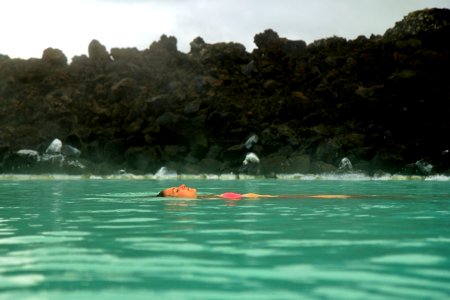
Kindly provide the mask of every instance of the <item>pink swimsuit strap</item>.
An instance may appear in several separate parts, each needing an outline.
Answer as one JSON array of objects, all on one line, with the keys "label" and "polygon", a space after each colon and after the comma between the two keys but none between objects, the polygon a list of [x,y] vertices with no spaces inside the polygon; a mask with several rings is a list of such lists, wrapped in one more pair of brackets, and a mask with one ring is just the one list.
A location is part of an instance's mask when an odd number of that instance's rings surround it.
[{"label": "pink swimsuit strap", "polygon": [[243,196],[240,194],[232,192],[228,192],[221,194],[220,197],[232,200],[241,199]]}]

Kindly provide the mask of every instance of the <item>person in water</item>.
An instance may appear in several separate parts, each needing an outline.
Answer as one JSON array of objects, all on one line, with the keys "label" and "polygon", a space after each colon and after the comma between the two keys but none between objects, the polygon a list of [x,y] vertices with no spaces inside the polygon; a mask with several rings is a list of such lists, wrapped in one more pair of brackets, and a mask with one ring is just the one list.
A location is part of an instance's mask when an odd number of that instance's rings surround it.
[{"label": "person in water", "polygon": [[[295,197],[296,198],[300,197],[303,198],[349,198],[352,196],[346,195],[305,195],[301,196],[295,195],[288,195],[280,196],[263,194],[249,193],[241,194],[233,192],[227,192],[217,195],[202,195],[201,198],[222,198],[232,200],[237,200],[245,198],[271,198],[275,197],[280,198],[280,197],[289,198]],[[198,198],[197,189],[189,187],[182,183],[179,187],[170,187],[163,190],[157,194],[157,197],[164,197],[187,198],[194,199]]]}]

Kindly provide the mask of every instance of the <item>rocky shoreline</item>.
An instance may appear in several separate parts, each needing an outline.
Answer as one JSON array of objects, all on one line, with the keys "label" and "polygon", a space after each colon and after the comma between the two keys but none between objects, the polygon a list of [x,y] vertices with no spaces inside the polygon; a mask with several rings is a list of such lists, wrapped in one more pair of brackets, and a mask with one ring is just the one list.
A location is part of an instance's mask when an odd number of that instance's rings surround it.
[{"label": "rocky shoreline", "polygon": [[0,54],[0,173],[25,173],[110,174],[120,170],[136,174],[154,173],[164,166],[179,173],[250,174],[273,177],[281,173],[313,173],[359,171],[367,174],[396,173],[424,175],[437,174],[450,174],[449,132],[450,68],[447,39],[450,34],[450,9],[428,9],[410,13],[382,36],[359,37],[353,40],[331,37],[308,44],[283,38],[270,29],[255,35],[254,40],[257,48],[250,53],[239,43],[208,44],[200,37],[192,41],[190,53],[178,52],[176,38],[164,35],[143,51],[132,48],[113,48],[109,53],[100,42],[93,40],[88,47],[88,56],[75,56],[69,65],[63,51],[51,48],[45,49],[41,59],[13,59]]}]

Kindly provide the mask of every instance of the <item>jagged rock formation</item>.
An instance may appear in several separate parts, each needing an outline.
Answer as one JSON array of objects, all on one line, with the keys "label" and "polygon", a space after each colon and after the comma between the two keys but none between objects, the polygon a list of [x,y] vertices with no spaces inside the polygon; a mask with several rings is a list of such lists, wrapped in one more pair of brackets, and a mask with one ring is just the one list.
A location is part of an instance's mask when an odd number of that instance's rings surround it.
[{"label": "jagged rock formation", "polygon": [[382,39],[389,41],[404,40],[410,38],[418,37],[423,39],[438,38],[450,34],[450,23],[448,17],[448,10],[444,9],[426,9],[413,12],[404,17],[404,19],[396,23],[394,27],[387,30]]},{"label": "jagged rock formation", "polygon": [[249,54],[242,45],[235,43],[208,44],[201,38],[194,39],[189,54],[178,52],[175,37],[163,36],[146,50],[112,48],[109,54],[104,45],[94,39],[88,47],[89,56],[76,56],[69,65],[65,56],[59,49],[46,48],[41,59],[20,60],[0,55],[0,172],[15,172],[8,158],[21,149],[28,149],[43,153],[52,140],[57,138],[81,151],[81,159],[87,168],[79,172],[108,173],[121,169],[137,173],[156,172],[162,165],[184,173],[219,172],[238,172],[248,150],[244,143],[255,133],[259,138],[250,150],[260,158],[260,173],[270,177],[277,173],[338,171],[339,162],[344,156],[352,162],[353,169],[371,173],[380,171],[422,173],[416,162],[425,161],[434,167],[432,172],[450,172],[448,133],[449,129],[448,106],[450,94],[449,52],[446,40],[449,35],[450,13],[445,9],[431,9],[411,13],[382,36],[360,37],[352,41],[333,36],[307,45],[304,41],[289,41],[270,29],[255,35],[256,50]]}]

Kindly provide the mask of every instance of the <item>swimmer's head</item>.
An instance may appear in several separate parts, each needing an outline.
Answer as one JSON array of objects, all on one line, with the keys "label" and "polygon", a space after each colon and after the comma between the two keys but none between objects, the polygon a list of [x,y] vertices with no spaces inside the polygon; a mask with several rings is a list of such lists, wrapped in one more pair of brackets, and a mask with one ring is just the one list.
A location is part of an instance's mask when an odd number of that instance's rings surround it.
[{"label": "swimmer's head", "polygon": [[196,198],[197,196],[197,190],[194,188],[190,188],[185,185],[185,184],[183,184],[177,187],[171,187],[163,190],[159,193],[158,193],[157,197],[170,197],[189,198]]}]

